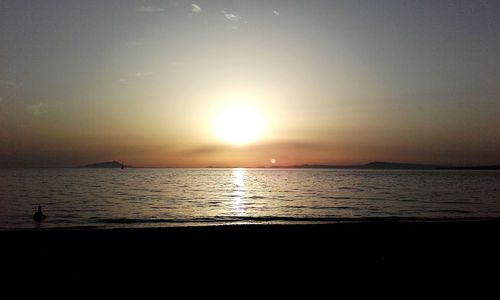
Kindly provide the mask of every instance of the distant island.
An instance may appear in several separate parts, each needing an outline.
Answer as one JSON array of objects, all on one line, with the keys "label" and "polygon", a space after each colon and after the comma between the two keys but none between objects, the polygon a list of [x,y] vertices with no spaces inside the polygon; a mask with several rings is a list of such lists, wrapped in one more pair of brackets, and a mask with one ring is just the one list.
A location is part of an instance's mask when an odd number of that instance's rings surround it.
[{"label": "distant island", "polygon": [[[393,170],[500,170],[500,165],[478,166],[453,166],[433,165],[421,164],[407,163],[391,162],[375,161],[366,164],[354,165],[338,165],[316,164],[308,164],[284,166],[275,165],[268,168],[277,169],[281,168],[290,169],[351,169],[382,170],[380,169]],[[111,161],[109,162],[100,162],[76,167],[79,168],[122,168],[122,163],[117,161]],[[206,168],[236,168],[236,166],[209,166]],[[135,168],[132,166],[124,165],[123,168]],[[259,166],[255,168],[267,168],[269,167]]]},{"label": "distant island", "polygon": [[402,163],[388,162],[383,162],[377,161],[365,164],[359,165],[331,165],[313,164],[309,164],[289,166],[272,166],[272,168],[286,168],[319,169],[394,169],[396,170],[401,169],[424,170],[500,170],[500,165],[482,166],[470,166],[466,167],[448,166],[429,165],[423,164]]},{"label": "distant island", "polygon": [[488,166],[458,166],[452,167],[454,166],[448,167],[443,167],[437,169],[459,170],[500,170],[500,165],[490,165]]},{"label": "distant island", "polygon": [[[112,161],[108,162],[103,162],[90,164],[82,166],[79,166],[79,168],[122,168],[122,164],[121,162],[115,161]],[[130,168],[133,166],[124,165],[123,167],[126,168]]]}]

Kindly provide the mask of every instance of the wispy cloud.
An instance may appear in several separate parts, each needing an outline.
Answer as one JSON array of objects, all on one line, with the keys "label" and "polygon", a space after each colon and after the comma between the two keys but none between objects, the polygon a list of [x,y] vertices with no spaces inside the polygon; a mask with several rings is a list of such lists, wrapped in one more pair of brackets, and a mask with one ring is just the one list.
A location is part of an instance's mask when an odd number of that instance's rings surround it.
[{"label": "wispy cloud", "polygon": [[127,84],[132,82],[134,78],[140,78],[152,76],[156,74],[155,72],[147,71],[138,71],[138,72],[130,74],[128,75],[130,76],[125,76],[118,79],[118,83],[123,84]]},{"label": "wispy cloud", "polygon": [[137,11],[147,13],[161,12],[165,11],[165,9],[160,7],[148,6],[143,6],[138,8],[137,7]]},{"label": "wispy cloud", "polygon": [[298,140],[294,141],[287,141],[265,142],[257,144],[247,146],[243,149],[230,145],[217,144],[205,145],[202,146],[184,150],[184,153],[196,155],[206,155],[218,153],[222,153],[228,151],[238,151],[238,149],[244,151],[269,152],[271,148],[274,151],[281,152],[285,152],[294,149],[304,151],[331,150],[328,146],[316,143],[301,141]]},{"label": "wispy cloud", "polygon": [[44,114],[48,112],[48,110],[49,106],[47,104],[43,103],[37,103],[39,104],[28,105],[26,108],[26,110],[30,113],[35,116],[39,116]]},{"label": "wispy cloud", "polygon": [[144,77],[151,76],[155,74],[154,72],[149,72],[150,71],[146,72],[139,72],[135,73],[135,76],[138,77]]},{"label": "wispy cloud", "polygon": [[20,84],[14,81],[10,80],[0,80],[0,85],[1,85],[7,88],[14,88],[12,89],[19,88],[21,86]]},{"label": "wispy cloud", "polygon": [[125,46],[129,48],[140,48],[144,46],[145,44],[144,40],[140,39],[135,39],[137,40],[132,40],[125,43]]},{"label": "wispy cloud", "polygon": [[171,61],[170,64],[170,66],[174,67],[178,67],[186,65],[186,62],[182,61]]},{"label": "wispy cloud", "polygon": [[273,14],[277,16],[281,15],[280,14],[280,12],[276,10],[273,10]]},{"label": "wispy cloud", "polygon": [[235,14],[226,12],[227,11],[221,11],[225,18],[233,22],[238,22],[243,18],[239,15]]},{"label": "wispy cloud", "polygon": [[191,4],[191,8],[192,6],[191,11],[194,13],[200,13],[202,12],[202,8],[196,4]]}]

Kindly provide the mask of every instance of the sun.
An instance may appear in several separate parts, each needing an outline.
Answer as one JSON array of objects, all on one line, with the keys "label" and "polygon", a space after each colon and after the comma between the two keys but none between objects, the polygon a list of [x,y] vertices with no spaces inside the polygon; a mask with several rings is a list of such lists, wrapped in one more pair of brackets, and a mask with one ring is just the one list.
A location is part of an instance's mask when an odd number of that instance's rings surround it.
[{"label": "sun", "polygon": [[264,117],[255,110],[250,107],[244,106],[232,106],[234,107],[229,107],[220,113],[215,119],[214,126],[215,132],[219,138],[228,143],[239,145],[247,144],[258,140],[261,136],[266,124]]}]

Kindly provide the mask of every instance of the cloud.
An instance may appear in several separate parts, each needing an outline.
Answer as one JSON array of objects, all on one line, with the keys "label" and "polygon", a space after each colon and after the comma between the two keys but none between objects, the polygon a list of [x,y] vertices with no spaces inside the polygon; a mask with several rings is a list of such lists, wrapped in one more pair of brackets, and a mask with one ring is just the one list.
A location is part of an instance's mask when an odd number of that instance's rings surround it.
[{"label": "cloud", "polygon": [[147,6],[143,6],[139,8],[137,8],[137,11],[147,13],[162,12],[166,9],[159,7]]},{"label": "cloud", "polygon": [[310,142],[295,140],[289,141],[264,142],[245,146],[244,148],[240,148],[232,145],[224,144],[217,144],[205,145],[185,150],[184,153],[194,155],[206,155],[218,153],[222,153],[226,151],[256,151],[260,152],[279,151],[288,151],[291,149],[306,151],[325,151],[330,150],[329,146]]},{"label": "cloud", "polygon": [[39,116],[44,114],[48,112],[48,105],[44,103],[37,103],[39,104],[35,104],[27,106],[26,109],[28,112],[35,116]]},{"label": "cloud", "polygon": [[128,41],[130,42],[125,43],[125,46],[129,48],[140,48],[144,46],[145,44],[144,40],[140,39],[135,39],[137,40]]},{"label": "cloud", "polygon": [[277,16],[281,15],[280,14],[280,12],[276,10],[273,10],[273,14]]},{"label": "cloud", "polygon": [[233,22],[239,22],[242,18],[242,17],[236,14],[229,13],[225,11],[221,11],[221,12],[224,16],[227,19]]},{"label": "cloud", "polygon": [[144,77],[151,76],[155,74],[154,72],[138,72],[134,75],[137,77]]},{"label": "cloud", "polygon": [[186,65],[186,62],[182,61],[171,61],[170,64],[170,66],[174,67],[178,67]]},{"label": "cloud", "polygon": [[20,87],[21,86],[20,84],[15,82],[16,81],[8,80],[0,80],[0,85],[5,86],[3,87],[15,89]]},{"label": "cloud", "polygon": [[232,146],[224,145],[206,145],[202,146],[184,150],[184,153],[194,155],[204,155],[216,153],[226,151],[232,148],[230,147]]},{"label": "cloud", "polygon": [[202,8],[196,4],[191,4],[192,7],[191,10],[193,13],[200,13],[202,12]]},{"label": "cloud", "polygon": [[132,81],[134,77],[137,78],[147,77],[155,75],[155,72],[145,71],[139,71],[137,72],[132,74],[128,74],[131,76],[127,76],[119,78],[118,81],[121,84],[126,84]]}]

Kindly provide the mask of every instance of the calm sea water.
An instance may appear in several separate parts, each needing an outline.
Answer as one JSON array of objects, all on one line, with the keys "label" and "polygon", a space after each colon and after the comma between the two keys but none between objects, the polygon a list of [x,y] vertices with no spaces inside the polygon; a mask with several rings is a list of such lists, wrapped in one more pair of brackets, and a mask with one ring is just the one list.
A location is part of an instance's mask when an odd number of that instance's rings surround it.
[{"label": "calm sea water", "polygon": [[500,171],[346,170],[266,169],[33,169],[0,169],[0,229],[37,228],[32,218],[38,204],[42,205],[48,217],[40,227],[76,227],[85,226],[106,228],[129,227],[184,226],[215,224],[325,222],[374,218],[434,219],[465,218],[469,219],[480,218],[500,217]]}]

